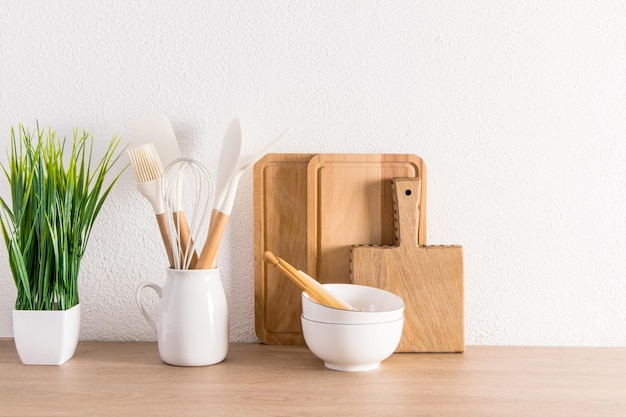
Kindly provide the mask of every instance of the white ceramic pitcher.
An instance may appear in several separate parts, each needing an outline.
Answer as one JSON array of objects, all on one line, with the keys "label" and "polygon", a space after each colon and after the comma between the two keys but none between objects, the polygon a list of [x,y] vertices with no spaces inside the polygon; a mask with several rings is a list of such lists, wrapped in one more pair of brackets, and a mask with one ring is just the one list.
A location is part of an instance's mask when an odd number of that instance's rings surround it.
[{"label": "white ceramic pitcher", "polygon": [[[136,292],[136,300],[140,310],[149,325],[157,332],[159,353],[162,360],[166,363],[179,366],[202,366],[220,363],[226,356],[228,348],[228,319],[227,304],[219,268],[204,270],[184,270],[168,269],[166,281],[163,287],[151,282],[141,283]],[[159,305],[158,316],[155,321],[146,311],[140,295],[145,288],[152,288],[161,299]]]}]

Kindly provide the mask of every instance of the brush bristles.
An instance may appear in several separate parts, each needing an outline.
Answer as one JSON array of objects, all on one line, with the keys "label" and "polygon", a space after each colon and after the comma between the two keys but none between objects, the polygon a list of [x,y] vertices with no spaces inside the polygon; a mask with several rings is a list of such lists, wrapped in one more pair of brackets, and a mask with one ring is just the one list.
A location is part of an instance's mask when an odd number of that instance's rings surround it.
[{"label": "brush bristles", "polygon": [[159,156],[153,143],[149,143],[144,145],[129,149],[128,152],[137,183],[142,183],[161,178],[163,172],[163,168]]}]

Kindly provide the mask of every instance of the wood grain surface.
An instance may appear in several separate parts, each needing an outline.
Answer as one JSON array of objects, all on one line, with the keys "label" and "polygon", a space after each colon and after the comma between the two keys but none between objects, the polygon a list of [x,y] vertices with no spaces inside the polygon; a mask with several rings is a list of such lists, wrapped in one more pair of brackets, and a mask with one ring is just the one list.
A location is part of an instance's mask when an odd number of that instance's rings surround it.
[{"label": "wood grain surface", "polygon": [[[255,325],[257,337],[266,344],[304,344],[300,321],[301,309],[301,291],[296,285],[284,279],[277,270],[263,263],[263,252],[270,251],[322,283],[339,282],[348,283],[350,279],[350,247],[354,244],[393,244],[393,209],[389,179],[400,176],[425,178],[425,168],[419,156],[403,154],[267,154],[254,165],[255,304]],[[420,241],[425,243],[425,194],[420,222]]]},{"label": "wood grain surface", "polygon": [[12,339],[0,339],[0,416],[49,416],[155,416],[402,416],[529,417],[626,416],[626,348],[467,347],[464,354],[393,354],[378,370],[362,373],[346,373],[328,370],[305,346],[272,346],[253,344],[231,344],[227,359],[218,365],[195,368],[183,368],[166,365],[159,360],[156,343],[118,343],[80,342],[75,357],[62,366],[23,366],[19,361]]},{"label": "wood grain surface", "polygon": [[[308,238],[308,273],[322,283],[350,283],[350,249],[352,245],[364,244],[375,245],[388,245],[394,243],[394,219],[390,179],[397,177],[409,177],[420,178],[425,182],[425,170],[423,162],[418,156],[407,154],[318,154],[311,159],[308,165],[308,220],[307,234]],[[426,198],[425,191],[422,196],[423,210],[420,216],[420,243],[425,245],[426,235]]]},{"label": "wood grain surface", "polygon": [[307,169],[311,154],[268,154],[254,165],[254,240],[255,300],[255,324],[256,334],[262,342],[270,344],[304,344],[300,321],[301,309],[301,288],[282,277],[280,271],[266,264],[263,260],[263,253],[270,251],[283,258],[296,268],[306,272],[307,262]]},{"label": "wood grain surface", "polygon": [[417,178],[397,178],[393,182],[393,197],[396,222],[396,244],[391,246],[356,246],[352,248],[352,283],[382,288],[399,296],[405,301],[405,320],[402,338],[397,349],[400,352],[462,352],[464,348],[464,312],[463,257],[462,246],[421,246],[419,240],[421,189],[421,180]]}]

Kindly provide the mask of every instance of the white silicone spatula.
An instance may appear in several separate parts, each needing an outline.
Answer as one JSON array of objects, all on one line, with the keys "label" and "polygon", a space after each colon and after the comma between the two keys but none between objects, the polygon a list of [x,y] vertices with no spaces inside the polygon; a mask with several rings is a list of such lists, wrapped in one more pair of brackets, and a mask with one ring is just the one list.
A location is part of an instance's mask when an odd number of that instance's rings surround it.
[{"label": "white silicone spatula", "polygon": [[217,253],[227,222],[232,210],[239,181],[243,173],[280,142],[285,137],[289,130],[289,128],[278,137],[258,152],[244,159],[240,158],[236,161],[235,170],[231,173],[227,186],[227,190],[221,202],[213,211],[211,222],[211,226],[207,237],[207,241],[200,255],[198,263],[198,269],[203,268],[215,268],[217,265]]},{"label": "white silicone spatula", "polygon": [[239,117],[234,117],[227,127],[222,143],[222,146],[218,163],[218,169],[215,195],[209,228],[205,245],[201,251],[197,265],[197,269],[206,269],[213,268],[217,266],[216,256],[219,246],[220,241],[227,223],[228,215],[222,212],[221,208],[227,196],[232,178],[238,166],[242,141],[241,134],[241,127]]}]

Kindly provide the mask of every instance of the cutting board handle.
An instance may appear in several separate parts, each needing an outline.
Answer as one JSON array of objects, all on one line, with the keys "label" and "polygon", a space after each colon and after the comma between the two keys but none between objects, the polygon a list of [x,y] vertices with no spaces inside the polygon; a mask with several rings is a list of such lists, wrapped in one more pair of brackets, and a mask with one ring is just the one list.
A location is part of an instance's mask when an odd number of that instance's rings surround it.
[{"label": "cutting board handle", "polygon": [[392,181],[392,190],[394,206],[395,231],[396,245],[404,248],[413,247],[419,247],[419,220],[421,197],[421,180],[418,178],[394,178]]}]

